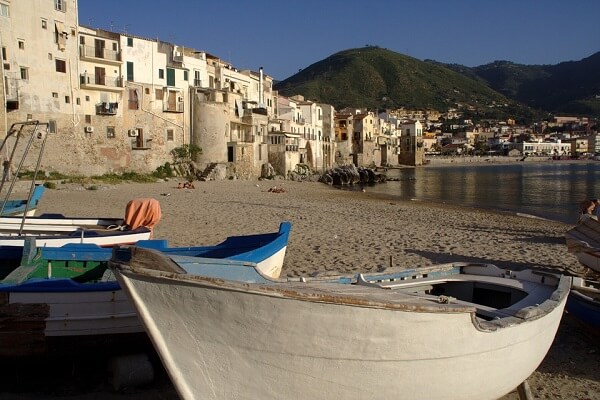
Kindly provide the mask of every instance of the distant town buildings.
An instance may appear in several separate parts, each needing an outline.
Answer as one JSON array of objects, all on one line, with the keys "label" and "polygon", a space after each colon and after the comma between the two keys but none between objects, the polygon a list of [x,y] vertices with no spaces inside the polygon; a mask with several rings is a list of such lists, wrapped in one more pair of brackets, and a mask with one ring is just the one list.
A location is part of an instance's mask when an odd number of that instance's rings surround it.
[{"label": "distant town buildings", "polygon": [[[221,166],[225,175],[244,179],[265,175],[269,165],[275,174],[285,176],[294,171],[324,171],[338,165],[353,163],[358,166],[422,165],[427,155],[484,153],[501,154],[515,149],[524,155],[560,155],[581,156],[600,153],[600,144],[597,133],[589,130],[590,120],[574,117],[558,117],[543,127],[519,127],[509,120],[482,127],[462,118],[460,108],[445,111],[400,109],[383,111],[360,109],[335,110],[331,105],[314,102],[299,95],[287,98],[273,89],[273,80],[261,66],[256,71],[239,69],[215,55],[171,43],[78,25],[78,0],[0,0],[0,31],[3,85],[0,90],[5,106],[0,109],[0,137],[4,138],[14,123],[35,120],[48,123],[51,136],[47,141],[41,169],[66,174],[91,175],[125,172],[150,172],[173,160],[171,151],[185,145],[194,145],[203,149],[195,161],[201,170]],[[555,127],[557,132],[544,136]]]}]

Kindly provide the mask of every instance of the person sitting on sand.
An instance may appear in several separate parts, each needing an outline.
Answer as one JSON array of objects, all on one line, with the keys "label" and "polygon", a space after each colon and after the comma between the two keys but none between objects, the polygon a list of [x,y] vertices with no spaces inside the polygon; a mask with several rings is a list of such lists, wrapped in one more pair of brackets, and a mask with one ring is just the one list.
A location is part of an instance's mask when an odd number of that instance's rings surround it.
[{"label": "person sitting on sand", "polygon": [[595,203],[591,200],[587,200],[583,201],[580,205],[580,214],[577,222],[581,222],[587,219],[593,219],[597,221],[598,221],[598,216],[594,214],[594,208],[596,207]]},{"label": "person sitting on sand", "polygon": [[600,216],[600,200],[598,199],[592,199],[592,203],[593,202],[595,207],[593,211],[593,214],[597,216]]}]

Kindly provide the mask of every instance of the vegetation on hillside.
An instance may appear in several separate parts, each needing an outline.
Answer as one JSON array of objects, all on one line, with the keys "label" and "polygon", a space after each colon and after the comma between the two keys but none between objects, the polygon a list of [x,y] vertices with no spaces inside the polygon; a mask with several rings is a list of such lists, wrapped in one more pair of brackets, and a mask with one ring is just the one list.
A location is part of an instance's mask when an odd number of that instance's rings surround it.
[{"label": "vegetation on hillside", "polygon": [[483,79],[494,89],[516,100],[535,108],[541,109],[554,113],[564,113],[600,116],[600,52],[581,60],[565,62],[554,65],[523,65],[502,61],[473,68],[473,72]]},{"label": "vegetation on hillside", "polygon": [[385,49],[374,46],[363,47],[339,52],[304,69],[289,78],[276,83],[275,88],[285,96],[303,95],[306,99],[333,105],[338,110],[347,107],[377,109],[411,108],[424,109],[434,109],[443,112],[451,108],[471,109],[470,115],[483,119],[499,119],[512,118],[523,122],[544,118],[550,113],[569,113],[600,116],[600,52],[579,62],[568,62],[555,65],[529,66],[500,61],[474,68],[453,64],[444,64],[429,60],[423,61]]},{"label": "vegetation on hillside", "polygon": [[516,104],[501,94],[493,90],[482,81],[456,72],[443,66],[422,61],[382,48],[370,46],[364,48],[344,50],[310,66],[284,81],[278,82],[275,88],[284,95],[289,96],[300,94],[309,100],[330,104],[339,109],[347,107],[377,109],[411,108],[432,109],[443,111],[459,106],[471,106],[479,109],[482,114],[502,114],[506,108],[515,108]]}]

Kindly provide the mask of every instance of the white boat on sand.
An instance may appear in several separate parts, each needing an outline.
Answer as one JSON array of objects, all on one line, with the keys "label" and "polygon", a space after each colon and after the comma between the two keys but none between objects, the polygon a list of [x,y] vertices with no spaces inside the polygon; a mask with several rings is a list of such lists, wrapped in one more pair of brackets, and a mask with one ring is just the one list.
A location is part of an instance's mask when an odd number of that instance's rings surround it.
[{"label": "white boat on sand", "polygon": [[576,256],[579,262],[597,272],[600,272],[600,221],[589,218],[581,221],[574,227],[566,232],[565,237],[568,251]]},{"label": "white boat on sand", "polygon": [[259,274],[252,264],[186,257],[170,257],[152,250],[132,247],[116,249],[110,263],[122,288],[132,300],[178,392],[182,399],[478,399],[497,399],[519,386],[541,363],[552,343],[561,319],[571,284],[571,278],[542,272],[502,270],[492,265],[456,263],[421,269],[379,274],[270,280]]}]

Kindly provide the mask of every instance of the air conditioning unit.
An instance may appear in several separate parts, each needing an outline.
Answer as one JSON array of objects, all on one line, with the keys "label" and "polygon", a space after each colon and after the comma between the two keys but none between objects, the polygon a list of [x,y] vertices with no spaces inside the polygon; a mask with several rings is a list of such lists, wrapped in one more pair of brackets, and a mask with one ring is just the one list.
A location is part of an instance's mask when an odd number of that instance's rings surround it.
[{"label": "air conditioning unit", "polygon": [[128,136],[131,137],[135,137],[139,136],[139,133],[137,129],[132,129],[128,130]]},{"label": "air conditioning unit", "polygon": [[87,133],[93,133],[94,129],[92,126],[85,126],[84,130],[86,134]]}]

